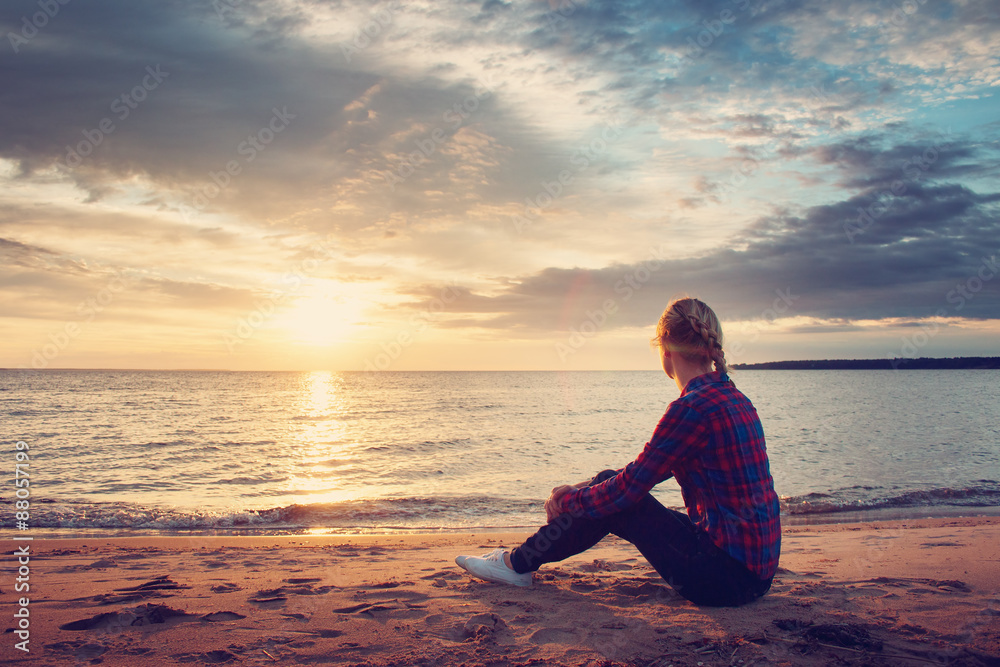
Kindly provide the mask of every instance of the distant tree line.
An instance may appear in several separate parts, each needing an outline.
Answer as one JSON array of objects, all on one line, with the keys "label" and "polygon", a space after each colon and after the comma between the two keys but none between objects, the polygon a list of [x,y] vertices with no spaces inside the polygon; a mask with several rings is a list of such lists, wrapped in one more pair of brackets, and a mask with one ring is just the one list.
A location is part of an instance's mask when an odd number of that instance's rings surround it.
[{"label": "distant tree line", "polygon": [[927,369],[1000,369],[1000,357],[954,357],[952,358],[915,358],[853,359],[810,360],[782,361],[731,365],[734,370],[891,370],[904,369],[908,370]]}]

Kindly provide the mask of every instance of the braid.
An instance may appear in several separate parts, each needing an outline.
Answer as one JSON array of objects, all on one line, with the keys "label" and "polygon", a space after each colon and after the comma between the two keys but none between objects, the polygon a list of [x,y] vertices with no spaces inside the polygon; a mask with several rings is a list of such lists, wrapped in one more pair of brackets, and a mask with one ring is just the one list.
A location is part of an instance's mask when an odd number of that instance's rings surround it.
[{"label": "braid", "polygon": [[686,317],[692,328],[697,335],[699,335],[710,348],[712,347],[714,338],[713,333],[698,317],[691,313],[687,313]]},{"label": "braid", "polygon": [[724,353],[718,338],[718,334],[704,322],[692,313],[687,313],[686,318],[690,324],[694,332],[704,341],[708,348],[708,356],[713,361],[716,371],[724,372],[728,371]]},{"label": "braid", "polygon": [[655,341],[660,345],[668,344],[689,359],[706,358],[710,359],[718,372],[729,373],[721,341],[722,335],[721,326],[713,310],[703,302],[697,299],[685,297],[676,300],[667,307],[658,325]]}]

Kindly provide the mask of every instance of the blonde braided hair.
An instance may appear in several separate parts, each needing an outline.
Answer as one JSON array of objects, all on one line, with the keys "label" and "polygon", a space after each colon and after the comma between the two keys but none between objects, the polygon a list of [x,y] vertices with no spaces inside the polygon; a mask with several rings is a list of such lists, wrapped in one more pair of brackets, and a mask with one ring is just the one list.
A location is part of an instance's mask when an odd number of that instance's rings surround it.
[{"label": "blonde braided hair", "polygon": [[713,361],[716,372],[729,373],[722,344],[722,331],[720,322],[712,309],[699,299],[688,297],[682,297],[670,303],[659,320],[655,337],[652,341],[661,347],[665,345],[690,361],[696,362],[705,359]]}]

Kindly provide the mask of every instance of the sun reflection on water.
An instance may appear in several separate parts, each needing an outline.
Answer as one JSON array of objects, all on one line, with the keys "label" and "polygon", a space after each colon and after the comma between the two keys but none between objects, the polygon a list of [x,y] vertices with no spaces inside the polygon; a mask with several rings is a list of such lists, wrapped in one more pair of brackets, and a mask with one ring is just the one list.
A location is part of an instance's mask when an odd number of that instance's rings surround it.
[{"label": "sun reflection on water", "polygon": [[314,371],[302,375],[297,408],[298,413],[290,440],[293,444],[294,452],[290,452],[297,460],[296,472],[289,481],[297,494],[303,495],[303,502],[334,502],[353,499],[357,494],[339,491],[336,476],[332,475],[332,464],[339,464],[342,456],[352,445],[345,438],[347,430],[344,425],[343,418],[349,408],[342,389],[345,380],[340,374],[324,371]]}]

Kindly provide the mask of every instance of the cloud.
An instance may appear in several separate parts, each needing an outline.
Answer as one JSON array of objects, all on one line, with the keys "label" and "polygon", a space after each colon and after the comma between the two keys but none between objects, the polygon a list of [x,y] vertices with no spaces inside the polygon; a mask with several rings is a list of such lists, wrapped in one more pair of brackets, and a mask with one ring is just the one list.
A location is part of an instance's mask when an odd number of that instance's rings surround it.
[{"label": "cloud", "polygon": [[[942,307],[959,318],[998,318],[995,282],[984,287],[957,312],[946,296],[996,250],[999,125],[992,110],[1000,64],[992,43],[999,18],[988,0],[905,4],[894,1],[832,3],[819,0],[674,0],[436,3],[302,0],[67,3],[35,36],[4,57],[0,105],[0,251],[8,260],[0,271],[0,295],[12,314],[49,319],[77,305],[117,270],[140,274],[126,317],[153,322],[159,303],[199,324],[201,314],[243,308],[310,257],[312,244],[325,239],[332,248],[316,279],[368,284],[375,320],[392,320],[392,307],[421,308],[434,296],[411,287],[458,280],[463,290],[439,326],[539,336],[575,325],[610,298],[618,306],[607,327],[647,326],[678,292],[699,293],[730,319],[757,318],[782,294],[795,294],[791,313],[828,322],[928,317]],[[38,4],[19,0],[0,6],[0,34],[16,33]],[[609,123],[618,128],[612,141],[602,135]],[[527,214],[532,222],[525,229],[512,223]]]},{"label": "cloud", "polygon": [[[922,155],[931,144],[888,145],[882,154],[871,147],[889,138],[881,138],[830,145],[814,150],[818,159],[835,163],[854,176],[849,185],[863,190],[836,203],[807,207],[799,213],[782,210],[758,219],[733,240],[696,258],[670,259],[670,244],[650,249],[647,260],[597,269],[569,269],[553,267],[519,278],[494,295],[466,294],[449,311],[492,316],[473,324],[529,333],[564,329],[575,325],[610,298],[616,312],[608,321],[608,328],[650,325],[671,298],[685,292],[703,297],[728,320],[760,319],[776,300],[785,302],[790,315],[841,321],[932,317],[942,308],[949,314],[975,319],[1000,319],[1000,282],[986,284],[957,309],[957,287],[975,282],[980,269],[1000,252],[1000,222],[996,214],[1000,192],[980,194],[960,184],[935,182],[950,176],[969,175],[968,160],[982,156],[986,149],[956,138],[939,151],[939,163],[910,180],[887,165],[914,154]],[[892,182],[904,184],[897,196],[887,189]],[[466,327],[471,321],[458,319],[453,325]]]}]

